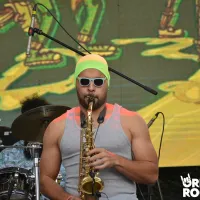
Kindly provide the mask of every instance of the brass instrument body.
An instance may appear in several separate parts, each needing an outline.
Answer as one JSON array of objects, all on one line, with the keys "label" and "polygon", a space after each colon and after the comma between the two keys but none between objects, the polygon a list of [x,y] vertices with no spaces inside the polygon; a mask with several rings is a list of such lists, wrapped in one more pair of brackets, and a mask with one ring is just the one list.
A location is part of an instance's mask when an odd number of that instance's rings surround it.
[{"label": "brass instrument body", "polygon": [[[93,167],[89,166],[88,157],[87,158],[87,153],[94,148],[95,148],[94,139],[94,133],[92,129],[92,112],[94,101],[93,99],[90,99],[88,108],[87,112],[86,127],[82,128],[81,132],[80,145],[80,156],[79,175],[79,179],[78,192],[80,193],[80,197],[82,200],[91,199],[87,197],[92,197],[92,199],[95,199],[92,195],[92,194],[96,194],[97,191],[100,192],[104,189],[104,184],[102,180],[98,177],[98,173]],[[93,177],[90,176],[92,175]]]}]

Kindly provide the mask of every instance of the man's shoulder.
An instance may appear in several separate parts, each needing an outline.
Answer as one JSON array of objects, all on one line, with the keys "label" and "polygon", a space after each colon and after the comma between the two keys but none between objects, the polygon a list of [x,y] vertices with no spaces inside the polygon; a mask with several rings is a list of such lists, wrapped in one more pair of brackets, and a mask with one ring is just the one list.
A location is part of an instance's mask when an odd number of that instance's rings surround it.
[{"label": "man's shoulder", "polygon": [[121,107],[120,112],[121,118],[123,118],[126,122],[126,119],[128,123],[129,121],[133,126],[133,123],[136,124],[134,123],[139,124],[144,124],[145,122],[144,118],[136,111],[133,111],[123,107]]},{"label": "man's shoulder", "polygon": [[106,105],[108,109],[108,110],[112,110],[117,107],[120,108],[120,114],[122,117],[126,117],[130,118],[135,117],[139,117],[140,115],[135,111],[130,110],[126,108],[119,104],[115,103],[116,104],[106,103]]},{"label": "man's shoulder", "polygon": [[142,135],[144,135],[140,133],[145,133],[144,136],[148,132],[147,125],[144,119],[138,112],[129,110],[125,108],[122,107],[121,110],[120,114],[121,118],[121,122],[123,126],[128,128],[130,130],[134,137],[138,136],[139,133],[140,137]]},{"label": "man's shoulder", "polygon": [[130,110],[122,106],[119,107],[121,107],[120,111],[121,112],[119,113],[125,117],[136,117],[140,115],[135,111]]}]

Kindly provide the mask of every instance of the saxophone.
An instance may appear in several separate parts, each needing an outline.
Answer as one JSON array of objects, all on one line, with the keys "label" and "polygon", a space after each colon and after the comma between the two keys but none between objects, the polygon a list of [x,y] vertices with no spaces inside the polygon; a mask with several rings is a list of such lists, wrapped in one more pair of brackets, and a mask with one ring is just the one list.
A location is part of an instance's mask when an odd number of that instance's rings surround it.
[{"label": "saxophone", "polygon": [[[87,112],[86,125],[87,126],[81,129],[80,148],[80,155],[79,176],[79,180],[78,191],[82,200],[86,200],[88,196],[93,196],[97,193],[95,192],[100,192],[102,191],[104,187],[104,183],[103,182],[98,176],[99,173],[94,168],[89,166],[88,157],[87,158],[87,153],[95,147],[94,140],[94,136],[93,138],[94,133],[92,129],[92,111],[94,102],[94,98],[90,97],[89,98],[89,104]],[[95,199],[94,197],[91,199]]]}]

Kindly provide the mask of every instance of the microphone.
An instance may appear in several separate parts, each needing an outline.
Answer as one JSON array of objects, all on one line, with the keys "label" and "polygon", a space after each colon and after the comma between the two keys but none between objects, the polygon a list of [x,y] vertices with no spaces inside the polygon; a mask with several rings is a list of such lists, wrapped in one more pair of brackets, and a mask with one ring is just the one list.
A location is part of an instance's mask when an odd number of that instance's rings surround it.
[{"label": "microphone", "polygon": [[159,114],[159,112],[157,112],[154,116],[149,122],[148,125],[147,123],[148,128],[152,125],[157,118]]},{"label": "microphone", "polygon": [[36,9],[37,5],[36,3],[33,8],[32,15],[31,25],[30,26],[28,32],[29,37],[28,42],[26,55],[29,57],[30,55],[31,43],[32,37],[34,34],[34,30],[33,32],[34,26],[36,13]]}]

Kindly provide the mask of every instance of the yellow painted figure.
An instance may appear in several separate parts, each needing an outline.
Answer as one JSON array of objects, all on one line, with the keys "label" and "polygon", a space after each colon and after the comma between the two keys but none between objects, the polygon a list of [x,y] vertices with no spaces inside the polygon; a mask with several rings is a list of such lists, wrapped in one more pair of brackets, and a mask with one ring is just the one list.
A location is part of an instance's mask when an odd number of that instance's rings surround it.
[{"label": "yellow painted figure", "polygon": [[182,29],[176,29],[175,26],[177,22],[179,17],[179,13],[177,12],[179,7],[182,2],[182,0],[167,0],[167,3],[164,11],[162,14],[160,24],[159,33],[159,37],[163,38],[176,37],[183,37],[187,35],[187,32]]},{"label": "yellow painted figure", "polygon": [[96,44],[97,36],[97,34],[99,31],[105,11],[106,4],[106,0],[71,0],[71,4],[72,10],[73,11],[75,15],[76,23],[77,24],[79,28],[78,39],[79,43],[85,47],[91,52],[106,57],[112,56],[112,55],[116,54],[119,49],[115,46],[111,44]]}]

